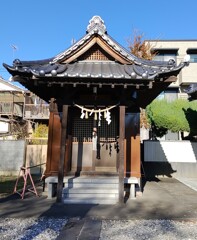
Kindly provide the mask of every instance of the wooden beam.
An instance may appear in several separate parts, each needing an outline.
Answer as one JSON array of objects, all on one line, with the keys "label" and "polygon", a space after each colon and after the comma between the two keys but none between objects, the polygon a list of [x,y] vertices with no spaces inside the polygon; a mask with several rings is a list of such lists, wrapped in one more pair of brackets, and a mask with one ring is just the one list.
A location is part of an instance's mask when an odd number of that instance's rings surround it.
[{"label": "wooden beam", "polygon": [[60,151],[60,158],[59,163],[58,176],[57,193],[57,197],[56,202],[62,202],[62,193],[63,187],[64,169],[64,162],[66,150],[66,143],[67,131],[67,127],[68,109],[68,105],[63,105],[62,113],[61,126],[61,134]]},{"label": "wooden beam", "polygon": [[119,114],[119,120],[120,124],[119,131],[119,145],[120,149],[119,150],[119,203],[122,204],[124,203],[124,148],[125,130],[125,106],[120,106],[119,109],[120,109]]},{"label": "wooden beam", "polygon": [[173,82],[176,82],[177,80],[177,76],[171,76],[169,77],[163,81],[166,82],[171,82],[169,83]]}]

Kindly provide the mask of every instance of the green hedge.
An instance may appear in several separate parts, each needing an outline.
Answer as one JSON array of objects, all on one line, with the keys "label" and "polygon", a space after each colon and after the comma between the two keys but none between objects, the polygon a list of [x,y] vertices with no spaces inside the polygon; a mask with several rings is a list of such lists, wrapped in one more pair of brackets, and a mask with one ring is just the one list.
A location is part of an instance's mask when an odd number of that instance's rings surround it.
[{"label": "green hedge", "polygon": [[165,101],[167,100],[159,100],[155,99],[150,105],[148,105],[146,109],[148,120],[150,123],[157,136],[160,137],[166,133],[168,129],[172,132],[179,132],[179,131],[183,132],[187,132],[192,136],[197,134],[197,101],[194,101],[190,102],[186,100],[180,99],[170,102]]}]

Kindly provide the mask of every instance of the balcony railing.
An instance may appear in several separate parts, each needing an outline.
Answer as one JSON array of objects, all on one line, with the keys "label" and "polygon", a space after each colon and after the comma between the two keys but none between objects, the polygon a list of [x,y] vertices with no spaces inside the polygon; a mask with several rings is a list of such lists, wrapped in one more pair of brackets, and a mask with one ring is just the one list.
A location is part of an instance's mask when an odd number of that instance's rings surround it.
[{"label": "balcony railing", "polygon": [[0,102],[0,115],[14,116],[12,115],[22,117],[23,115],[23,106],[21,104],[10,102]]},{"label": "balcony railing", "polygon": [[24,111],[24,118],[27,119],[49,119],[49,105],[47,104],[37,104],[39,105],[31,104],[25,104]]}]

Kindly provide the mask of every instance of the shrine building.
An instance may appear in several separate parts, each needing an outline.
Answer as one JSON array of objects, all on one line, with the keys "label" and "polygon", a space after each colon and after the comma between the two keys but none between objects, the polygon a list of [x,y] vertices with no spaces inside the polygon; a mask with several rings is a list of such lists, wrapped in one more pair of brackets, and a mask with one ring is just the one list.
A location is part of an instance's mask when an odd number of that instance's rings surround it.
[{"label": "shrine building", "polygon": [[[110,202],[123,202],[124,196],[125,183],[135,183],[134,188],[140,187],[141,171],[140,138],[140,108],[144,108],[149,104],[176,79],[182,68],[189,63],[183,61],[178,66],[173,59],[166,62],[154,61],[141,59],[132,54],[113,39],[108,33],[103,20],[98,16],[94,16],[89,22],[85,35],[66,50],[49,59],[34,61],[13,60],[13,65],[2,64],[12,76],[12,80],[19,82],[42,99],[50,103],[50,110],[48,146],[46,169],[46,182],[50,183],[50,179],[57,183],[57,193],[61,200],[63,191],[65,198],[71,196],[65,188],[66,186],[65,179],[71,182],[81,178],[89,178],[94,183],[101,178],[106,180],[105,184],[109,189],[110,178],[116,179],[117,187],[115,199]],[[93,199],[89,194],[89,202]],[[104,195],[99,197],[104,199]],[[91,194],[95,196],[96,192]]]}]

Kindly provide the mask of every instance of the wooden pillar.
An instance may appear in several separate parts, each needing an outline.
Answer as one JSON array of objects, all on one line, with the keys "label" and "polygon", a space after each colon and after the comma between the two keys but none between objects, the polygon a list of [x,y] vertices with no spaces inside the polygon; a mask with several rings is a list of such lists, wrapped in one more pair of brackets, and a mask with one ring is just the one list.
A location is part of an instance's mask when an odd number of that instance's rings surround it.
[{"label": "wooden pillar", "polygon": [[57,197],[56,202],[61,202],[62,200],[63,181],[64,175],[64,162],[66,151],[66,145],[67,127],[68,109],[68,105],[63,105],[62,113],[61,126],[61,135],[60,152],[60,156],[58,172],[58,176],[57,193]]},{"label": "wooden pillar", "polygon": [[125,155],[125,176],[128,177],[132,176],[133,177],[141,177],[141,165],[140,150],[141,152],[140,145],[140,130],[139,125],[140,127],[140,122],[139,114],[130,112],[129,114],[127,111],[125,122],[125,136],[126,142]]},{"label": "wooden pillar", "polygon": [[119,117],[119,148],[120,146],[119,153],[119,203],[123,204],[124,202],[124,148],[125,130],[125,106],[120,106]]}]

